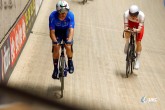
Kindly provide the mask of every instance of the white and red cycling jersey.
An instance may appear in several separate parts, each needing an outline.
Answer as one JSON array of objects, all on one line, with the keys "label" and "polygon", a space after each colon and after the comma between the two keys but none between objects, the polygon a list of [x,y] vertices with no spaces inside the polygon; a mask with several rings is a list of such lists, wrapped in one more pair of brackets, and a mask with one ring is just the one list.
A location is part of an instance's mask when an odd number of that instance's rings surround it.
[{"label": "white and red cycling jersey", "polygon": [[137,37],[137,41],[141,41],[144,33],[144,26],[145,16],[143,12],[141,11],[139,11],[139,13],[137,17],[135,18],[137,19],[132,19],[132,18],[129,14],[129,10],[127,10],[124,14],[124,27],[135,28],[136,28],[138,33]]}]

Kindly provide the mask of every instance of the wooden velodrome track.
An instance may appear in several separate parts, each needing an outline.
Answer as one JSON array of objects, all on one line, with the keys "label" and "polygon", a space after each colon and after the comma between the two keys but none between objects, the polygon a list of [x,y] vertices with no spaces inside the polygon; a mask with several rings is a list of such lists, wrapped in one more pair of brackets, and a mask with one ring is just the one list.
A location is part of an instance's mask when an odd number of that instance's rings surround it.
[{"label": "wooden velodrome track", "polygon": [[[69,74],[65,80],[65,86],[64,97],[61,99],[57,99],[57,93],[59,93],[60,84],[59,80],[53,80],[51,77],[53,69],[51,50],[51,42],[49,35],[48,19],[49,15],[55,8],[56,0],[49,0],[51,1],[44,0],[43,4],[37,18],[28,41],[12,74],[7,85],[9,86],[21,89],[37,95],[59,100],[62,103],[82,107],[85,109],[130,110],[164,110],[165,106],[165,32],[165,8],[163,4],[163,0],[93,0],[84,5],[83,5],[77,0],[67,0],[71,8],[75,15],[75,23],[76,21],[74,40],[74,58],[75,72],[71,75]],[[123,51],[125,42],[122,37],[123,27],[123,14],[131,4],[137,4],[146,15],[145,24],[145,33],[142,41],[143,49],[141,56],[141,63],[139,71],[135,70],[133,74],[128,78],[125,77],[125,55]],[[146,97],[145,103],[142,102],[142,97]]]}]

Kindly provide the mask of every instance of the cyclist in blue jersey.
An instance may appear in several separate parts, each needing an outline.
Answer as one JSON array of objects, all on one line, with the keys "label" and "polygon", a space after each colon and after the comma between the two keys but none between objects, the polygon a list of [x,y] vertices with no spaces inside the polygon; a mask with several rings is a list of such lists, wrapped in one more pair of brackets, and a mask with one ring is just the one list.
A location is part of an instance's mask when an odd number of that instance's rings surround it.
[{"label": "cyclist in blue jersey", "polygon": [[60,45],[57,45],[63,40],[65,42],[65,46],[66,52],[68,59],[68,65],[69,73],[73,73],[74,71],[74,67],[72,59],[73,55],[73,47],[72,49],[73,42],[74,26],[75,24],[74,19],[74,15],[70,10],[69,6],[67,2],[63,0],[60,0],[56,5],[56,11],[54,11],[50,14],[49,19],[50,39],[51,38],[53,46],[52,53],[53,53],[53,57],[54,69],[52,76],[53,79],[58,79],[57,74],[58,76],[58,63],[59,55]]}]

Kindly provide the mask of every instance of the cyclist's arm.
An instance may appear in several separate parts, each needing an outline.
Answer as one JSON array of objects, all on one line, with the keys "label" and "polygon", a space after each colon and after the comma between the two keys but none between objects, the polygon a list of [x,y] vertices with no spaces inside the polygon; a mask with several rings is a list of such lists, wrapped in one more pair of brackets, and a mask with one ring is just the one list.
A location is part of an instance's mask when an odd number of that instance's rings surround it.
[{"label": "cyclist's arm", "polygon": [[70,42],[73,38],[74,32],[74,28],[69,28],[69,34],[68,39]]},{"label": "cyclist's arm", "polygon": [[127,12],[125,12],[123,18],[124,16],[124,30],[128,30],[128,17]]},{"label": "cyclist's arm", "polygon": [[69,34],[68,39],[70,42],[73,38],[74,32],[75,21],[74,20],[74,15],[71,11],[70,15],[70,19],[69,28]]},{"label": "cyclist's arm", "polygon": [[136,32],[139,33],[144,25],[144,22],[140,22],[142,23],[139,23],[138,29],[136,29]]},{"label": "cyclist's arm", "polygon": [[142,25],[141,27],[139,24],[138,29],[134,29],[134,33],[135,32],[139,33],[141,31],[142,27]]},{"label": "cyclist's arm", "polygon": [[53,42],[57,42],[57,39],[55,35],[55,30],[50,30],[50,37]]},{"label": "cyclist's arm", "polygon": [[54,23],[55,25],[54,21],[54,17],[50,15],[49,20],[49,27],[50,33],[50,37],[52,41],[53,42],[57,42],[57,40],[55,34],[55,27]]},{"label": "cyclist's arm", "polygon": [[139,24],[138,29],[135,29],[137,30],[135,31],[139,33],[144,25],[145,17],[144,13],[141,13],[140,18],[139,17],[140,21]]}]

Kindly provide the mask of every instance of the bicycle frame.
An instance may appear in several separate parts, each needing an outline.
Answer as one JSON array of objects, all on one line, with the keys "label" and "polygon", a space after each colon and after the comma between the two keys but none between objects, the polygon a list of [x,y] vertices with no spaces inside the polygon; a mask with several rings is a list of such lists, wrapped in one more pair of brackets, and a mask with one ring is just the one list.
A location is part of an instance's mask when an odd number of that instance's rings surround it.
[{"label": "bicycle frame", "polygon": [[131,32],[130,40],[127,52],[126,61],[126,77],[128,78],[130,72],[132,75],[133,72],[136,55],[135,57],[135,41],[136,33],[130,30],[127,31],[130,32]]},{"label": "bicycle frame", "polygon": [[[133,57],[135,52],[135,39],[134,39],[134,35],[132,33],[130,37],[130,42],[129,42],[130,51],[127,51],[127,58],[126,59],[127,62],[129,59],[130,55],[132,59],[131,60],[133,60]],[[129,49],[128,49],[129,50]],[[128,52],[129,52],[129,53]],[[128,54],[129,54],[129,55]]]},{"label": "bicycle frame", "polygon": [[61,47],[61,52],[59,64],[59,77],[61,84],[61,99],[63,96],[64,84],[64,80],[65,74],[64,74],[66,67],[66,63],[64,51],[64,44],[65,46],[64,41],[62,41],[61,45],[60,43]]}]

